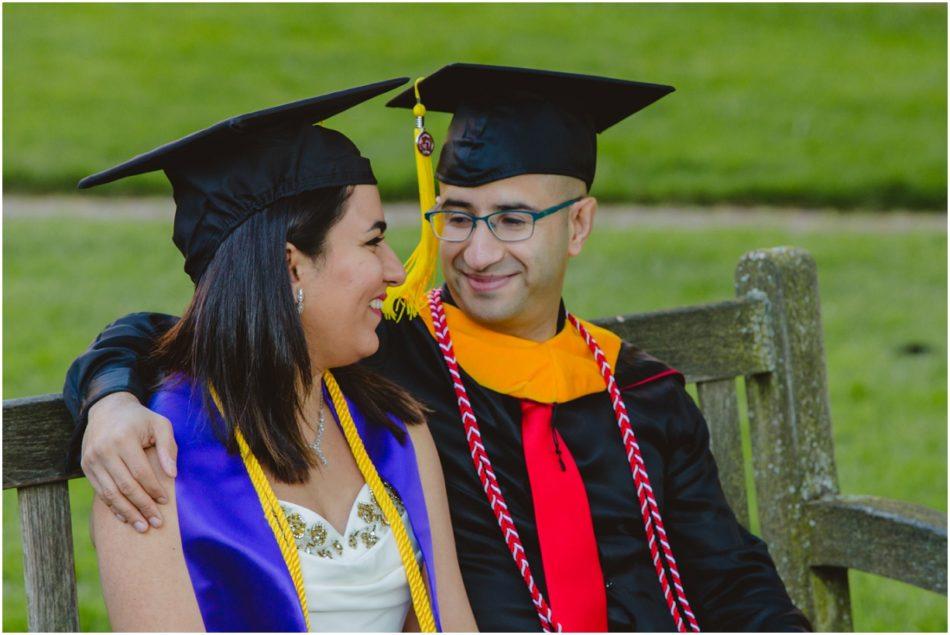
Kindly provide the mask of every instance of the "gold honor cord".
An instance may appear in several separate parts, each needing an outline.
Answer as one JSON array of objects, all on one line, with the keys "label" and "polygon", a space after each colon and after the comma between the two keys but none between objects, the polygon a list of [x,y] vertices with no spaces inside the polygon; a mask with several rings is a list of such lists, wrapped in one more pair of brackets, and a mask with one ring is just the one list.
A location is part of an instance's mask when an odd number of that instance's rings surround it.
[{"label": "gold honor cord", "polygon": [[330,371],[325,371],[323,378],[346,439],[359,469],[379,505],[393,533],[406,575],[413,605],[420,627],[420,632],[436,632],[435,621],[427,589],[424,581],[407,532],[401,517],[387,492],[377,471],[369,456],[359,435],[339,386]]},{"label": "gold honor cord", "polygon": [[413,135],[415,161],[419,191],[421,232],[418,244],[405,263],[406,277],[403,284],[389,288],[381,310],[387,319],[398,321],[405,316],[413,319],[426,304],[425,294],[432,284],[437,267],[438,241],[425,218],[425,213],[435,208],[435,181],[431,158],[434,147],[434,141],[430,133],[425,130],[424,121],[426,110],[420,99],[419,84],[424,78],[418,78],[414,84],[416,103],[413,109],[415,124]]},{"label": "gold honor cord", "polygon": [[[240,430],[235,429],[235,437],[238,444],[241,456],[257,494],[269,525],[276,539],[296,590],[308,632],[311,627],[308,607],[296,543],[283,510],[280,506],[277,498],[258,461],[251,451]],[[211,395],[220,414],[224,418],[224,411],[216,391],[210,387]]]},{"label": "gold honor cord", "polygon": [[[340,421],[345,436],[358,467],[376,499],[393,533],[406,575],[415,612],[422,632],[436,632],[435,621],[427,590],[402,519],[384,487],[376,469],[366,451],[338,385],[331,373],[326,370],[324,379]],[[276,539],[296,589],[308,632],[311,628],[308,608],[297,547],[287,520],[274,492],[258,461],[251,451],[240,430],[234,430],[241,455],[268,522]],[[217,394],[212,387],[211,395],[220,414],[224,412]]]}]

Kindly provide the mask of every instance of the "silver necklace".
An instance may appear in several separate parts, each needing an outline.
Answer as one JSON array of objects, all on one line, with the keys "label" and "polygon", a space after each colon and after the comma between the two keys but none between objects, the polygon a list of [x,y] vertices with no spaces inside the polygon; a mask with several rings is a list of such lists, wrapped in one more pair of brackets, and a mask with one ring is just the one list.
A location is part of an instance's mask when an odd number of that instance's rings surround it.
[{"label": "silver necklace", "polygon": [[310,447],[324,466],[328,466],[328,461],[321,447],[323,434],[325,429],[325,424],[324,403],[321,395],[320,403],[320,407],[318,419],[318,424],[315,437],[313,441],[307,444]]}]

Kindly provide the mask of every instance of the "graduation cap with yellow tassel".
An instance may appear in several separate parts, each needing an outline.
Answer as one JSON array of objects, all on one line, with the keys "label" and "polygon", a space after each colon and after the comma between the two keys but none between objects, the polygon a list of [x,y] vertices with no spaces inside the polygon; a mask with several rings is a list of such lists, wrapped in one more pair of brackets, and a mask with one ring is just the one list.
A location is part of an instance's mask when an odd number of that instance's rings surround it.
[{"label": "graduation cap with yellow tassel", "polygon": [[405,90],[387,103],[389,107],[411,108],[415,118],[414,143],[422,219],[420,242],[405,265],[407,272],[405,284],[390,289],[383,307],[384,315],[397,320],[406,315],[413,317],[424,307],[425,293],[434,280],[439,243],[423,215],[435,206],[435,175],[430,157],[435,143],[423,124],[426,110],[453,114],[438,164],[437,175],[441,183],[470,188],[522,174],[550,174],[576,177],[591,188],[596,166],[596,135],[675,90],[671,86],[562,72],[476,64],[449,64],[426,78],[417,79],[412,89]]},{"label": "graduation cap with yellow tassel", "polygon": [[434,147],[434,139],[425,128],[425,119],[426,109],[420,98],[419,85],[424,78],[418,78],[413,87],[415,102],[412,111],[415,121],[413,137],[414,141],[414,153],[419,193],[421,228],[419,243],[405,263],[406,277],[403,284],[389,289],[382,310],[385,317],[397,321],[406,316],[412,318],[417,315],[424,304],[425,294],[433,283],[437,265],[438,240],[429,227],[424,215],[436,205],[434,173],[431,158]]}]

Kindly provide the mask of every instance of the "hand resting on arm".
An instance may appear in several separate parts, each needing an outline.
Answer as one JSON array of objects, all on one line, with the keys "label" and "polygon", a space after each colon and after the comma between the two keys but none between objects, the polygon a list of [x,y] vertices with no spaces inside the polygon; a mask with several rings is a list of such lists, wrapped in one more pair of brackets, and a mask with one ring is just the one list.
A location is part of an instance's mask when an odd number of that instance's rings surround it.
[{"label": "hand resting on arm", "polygon": [[[82,439],[79,463],[99,497],[119,516],[144,534],[150,526],[162,525],[163,516],[157,504],[170,495],[160,484],[160,470],[174,479],[177,450],[169,421],[139,404],[148,398],[148,388],[156,383],[143,361],[153,349],[156,341],[179,320],[175,316],[151,313],[133,313],[125,316],[107,326],[96,338],[85,353],[75,360],[68,371],[63,390],[64,401],[76,424],[74,449]],[[145,448],[156,448],[160,467],[154,467],[146,460]]]}]

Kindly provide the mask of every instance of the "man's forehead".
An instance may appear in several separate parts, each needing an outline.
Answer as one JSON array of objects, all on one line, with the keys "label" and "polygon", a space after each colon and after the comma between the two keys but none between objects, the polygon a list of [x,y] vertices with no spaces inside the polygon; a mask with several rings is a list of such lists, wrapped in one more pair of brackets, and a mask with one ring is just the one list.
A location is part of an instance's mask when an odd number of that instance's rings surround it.
[{"label": "man's forehead", "polygon": [[439,182],[440,197],[443,203],[450,200],[460,204],[465,204],[475,207],[522,205],[529,207],[545,206],[555,199],[559,201],[564,192],[577,190],[579,195],[587,191],[581,179],[559,175],[541,174],[524,174],[473,187],[466,187]]}]

